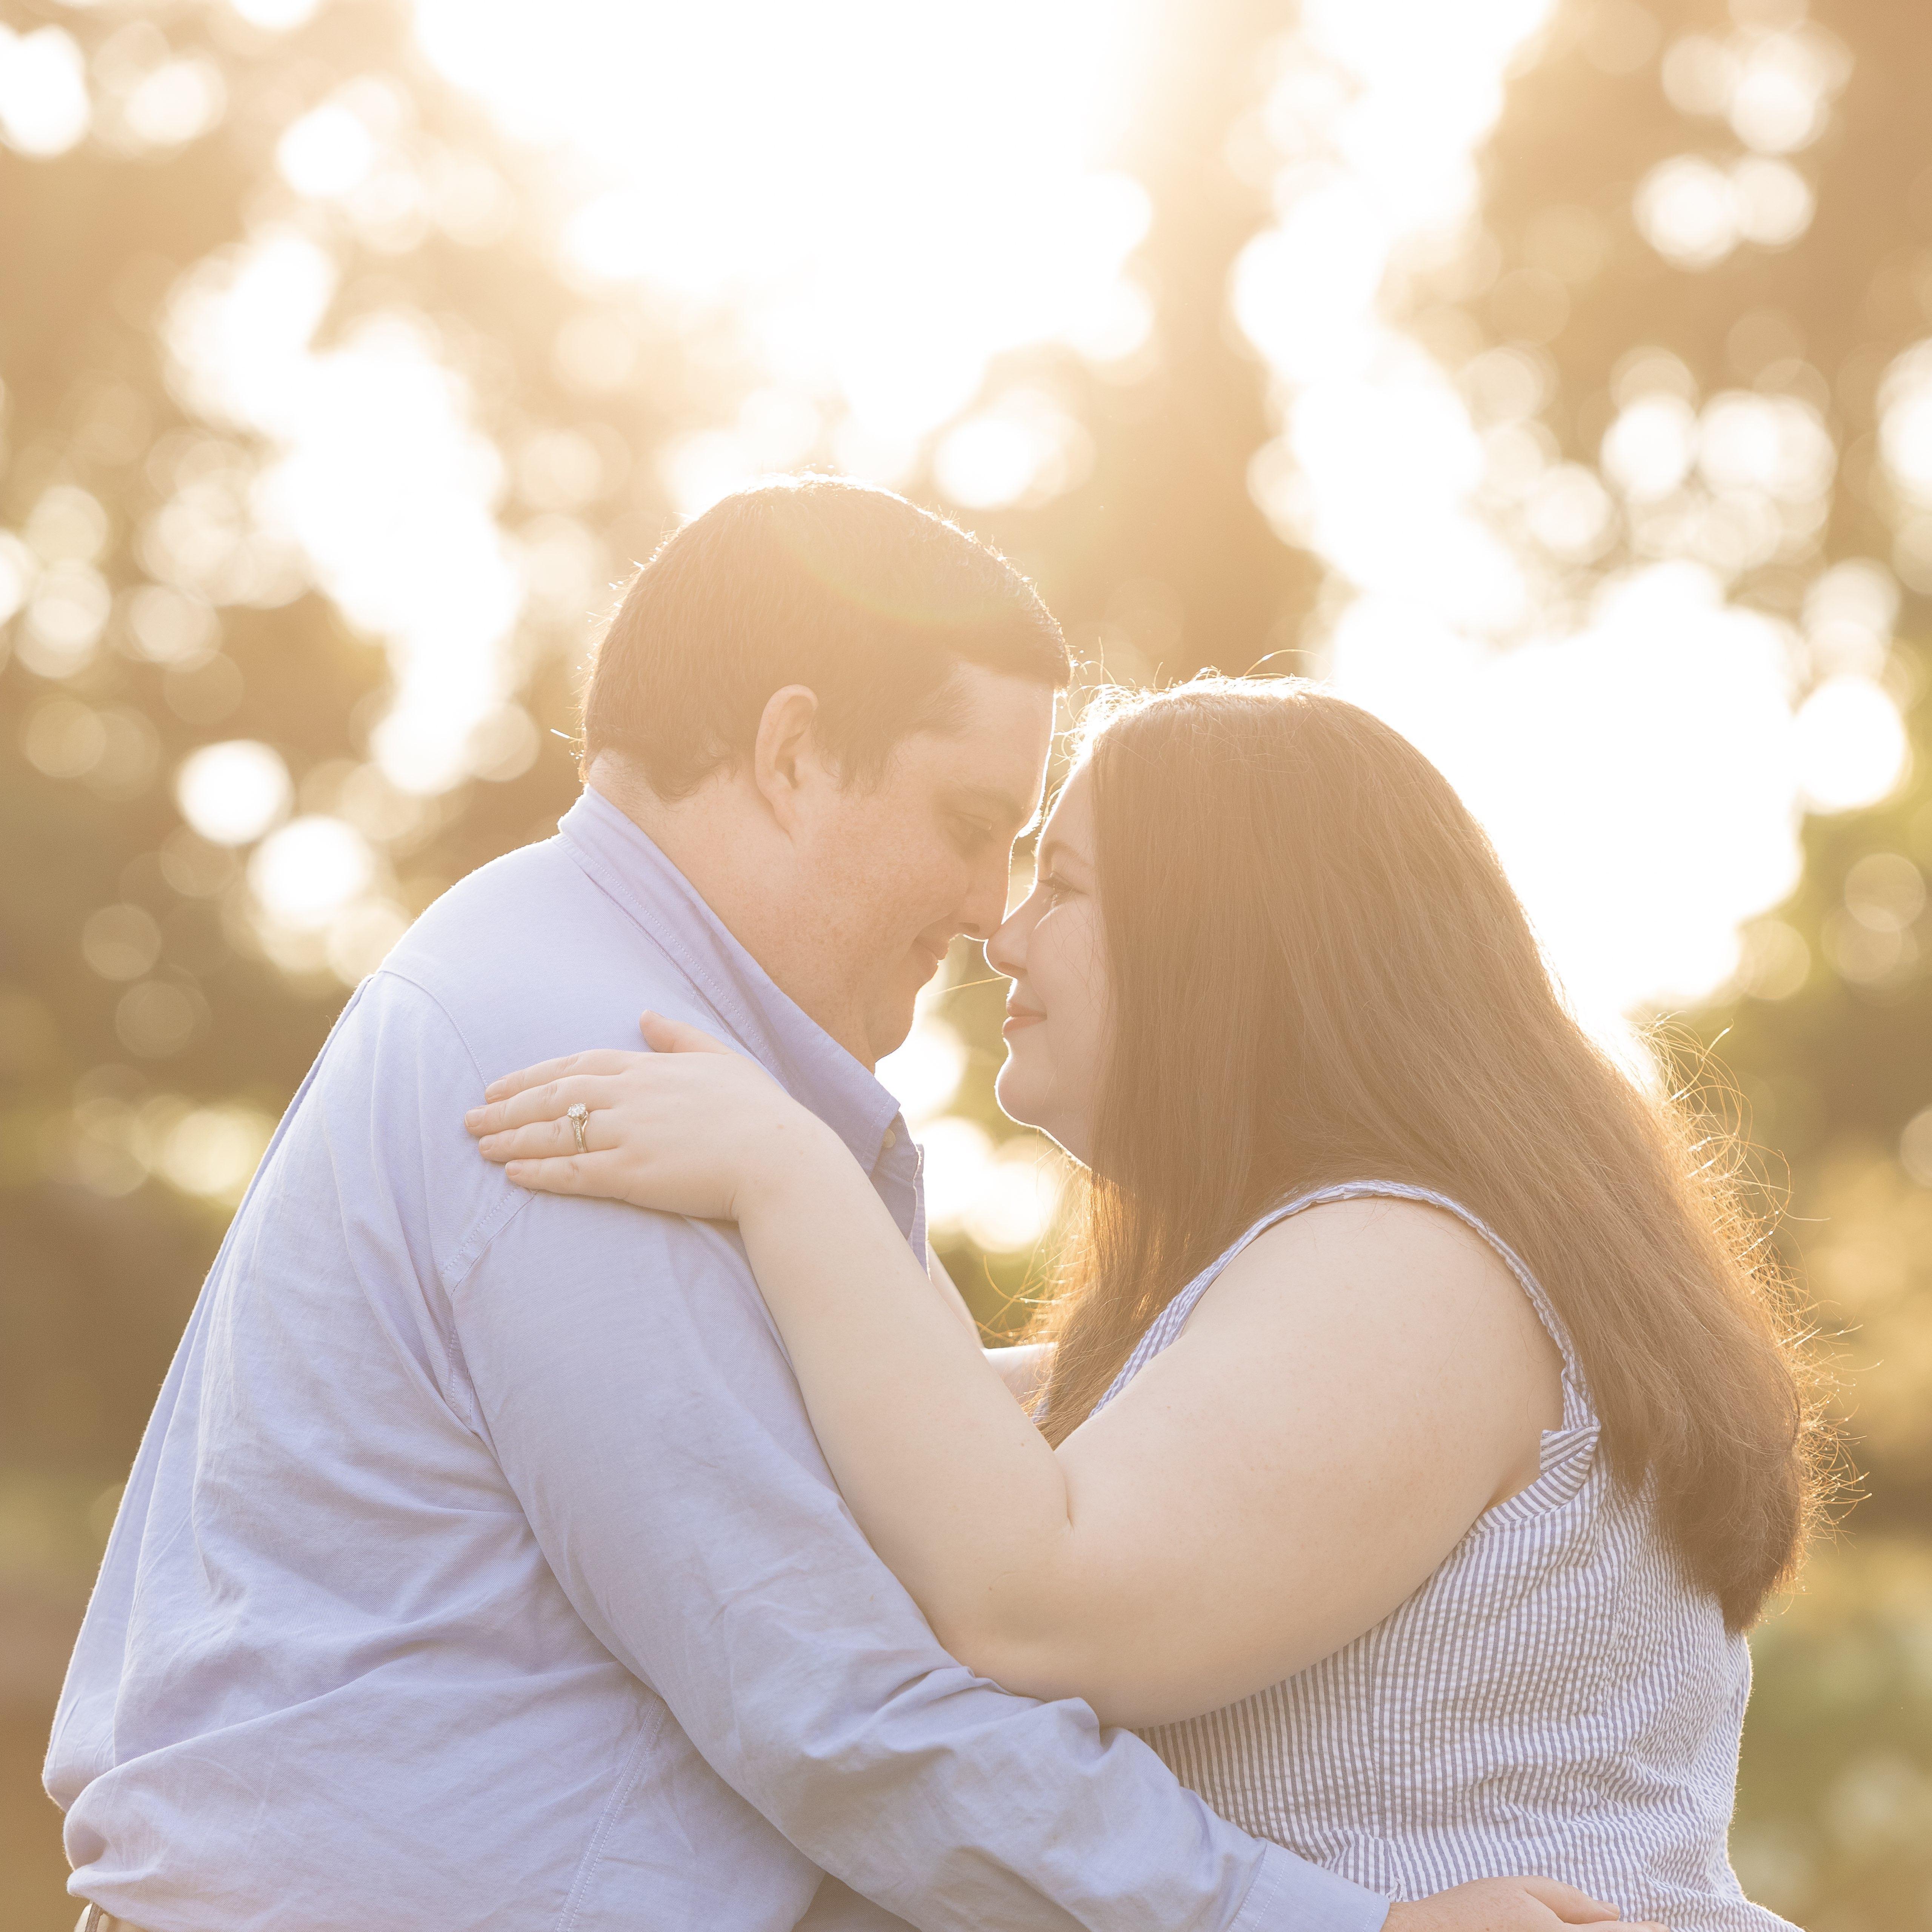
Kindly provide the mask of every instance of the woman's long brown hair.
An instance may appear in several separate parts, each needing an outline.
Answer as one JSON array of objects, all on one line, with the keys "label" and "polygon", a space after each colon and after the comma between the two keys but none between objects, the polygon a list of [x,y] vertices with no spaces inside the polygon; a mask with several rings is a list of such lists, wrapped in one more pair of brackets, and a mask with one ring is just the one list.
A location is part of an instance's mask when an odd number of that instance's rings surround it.
[{"label": "woman's long brown hair", "polygon": [[1732,1629],[1744,1628],[1795,1564],[1814,1503],[1823,1434],[1769,1244],[1738,1201],[1720,1134],[1684,1104],[1646,1095],[1592,1042],[1563,1004],[1491,845],[1443,777],[1406,741],[1368,712],[1300,681],[1204,680],[1107,706],[1081,752],[1094,786],[1098,890],[1110,964],[1112,1043],[1102,1078],[1084,1210],[1061,1284],[1036,1331],[1056,1342],[1042,1424],[1057,1442],[1088,1415],[1150,1320],[1181,1287],[1270,1205],[1328,1182],[1384,1178],[1430,1186],[1473,1209],[1524,1258],[1568,1326],[1600,1418],[1610,1471],[1630,1491],[1651,1490],[1662,1530],[1689,1576],[1716,1595]]}]

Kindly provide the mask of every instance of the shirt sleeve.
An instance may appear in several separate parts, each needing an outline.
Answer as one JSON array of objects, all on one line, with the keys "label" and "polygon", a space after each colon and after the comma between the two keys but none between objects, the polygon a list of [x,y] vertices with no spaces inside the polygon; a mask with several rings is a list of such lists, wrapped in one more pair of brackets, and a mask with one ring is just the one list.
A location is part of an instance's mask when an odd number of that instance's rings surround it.
[{"label": "shirt sleeve", "polygon": [[1378,1932],[1388,1903],[1219,1819],[1132,1733],[1102,1730],[1084,1702],[1041,1702],[1001,1692],[949,1657],[847,1512],[811,1432],[800,1394],[733,1232],[611,1204],[534,1196],[512,1213],[451,1292],[457,1336],[484,1429],[561,1585],[598,1640],[657,1693],[716,1772],[820,1867],[926,1932],[1087,1928],[1111,1932]]}]

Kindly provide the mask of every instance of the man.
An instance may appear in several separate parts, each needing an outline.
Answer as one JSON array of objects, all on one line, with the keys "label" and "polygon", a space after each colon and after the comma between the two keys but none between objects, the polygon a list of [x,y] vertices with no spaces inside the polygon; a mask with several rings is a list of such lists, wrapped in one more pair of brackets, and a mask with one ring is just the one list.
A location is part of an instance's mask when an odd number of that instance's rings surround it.
[{"label": "man", "polygon": [[281,1126],[210,1276],[137,1460],[57,1716],[47,1783],[65,1808],[76,1893],[148,1932],[447,1932],[474,1927],[747,1932],[910,1921],[934,1932],[1083,1925],[1135,1932],[1370,1932],[1388,1922],[1475,1932],[1605,1916],[1562,1888],[1498,1884],[1397,1909],[1216,1819],[1132,1736],[1101,1733],[1085,1706],[1008,1696],[949,1658],[843,1510],[733,1232],[518,1191],[475,1154],[462,1118],[491,1076],[571,1048],[630,1043],[645,1005],[735,1040],[842,1133],[919,1253],[926,1251],[917,1152],[871,1066],[906,1034],[914,997],[957,933],[984,937],[1003,916],[1011,843],[1036,808],[1065,648],[1029,587],[972,539],[882,491],[809,478],[741,493],[679,532],[635,581],[600,655],[585,708],[589,788],[552,840],[488,866],[442,899],[352,1000]]}]

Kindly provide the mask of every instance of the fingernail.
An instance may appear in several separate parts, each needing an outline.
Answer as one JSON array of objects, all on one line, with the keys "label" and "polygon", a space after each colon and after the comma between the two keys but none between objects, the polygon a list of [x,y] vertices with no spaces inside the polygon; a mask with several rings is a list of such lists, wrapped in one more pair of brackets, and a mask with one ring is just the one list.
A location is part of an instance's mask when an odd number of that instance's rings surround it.
[{"label": "fingernail", "polygon": [[476,1107],[466,1111],[464,1118],[466,1126],[473,1130],[478,1124],[482,1116],[484,1110],[482,1107]]}]

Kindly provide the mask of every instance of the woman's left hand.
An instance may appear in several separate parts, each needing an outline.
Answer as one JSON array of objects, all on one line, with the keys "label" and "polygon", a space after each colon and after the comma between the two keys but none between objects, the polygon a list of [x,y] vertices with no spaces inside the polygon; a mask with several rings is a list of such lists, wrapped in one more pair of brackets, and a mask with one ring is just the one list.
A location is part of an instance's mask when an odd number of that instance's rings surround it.
[{"label": "woman's left hand", "polygon": [[[650,1052],[598,1050],[542,1064],[497,1079],[486,1089],[485,1103],[466,1114],[466,1124],[486,1159],[505,1166],[508,1179],[530,1190],[608,1198],[697,1219],[740,1220],[764,1188],[781,1182],[842,1144],[816,1117],[791,1099],[764,1069],[697,1028],[646,1012],[640,1024]],[[585,1107],[582,1152],[568,1109]]]}]

